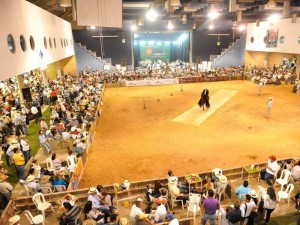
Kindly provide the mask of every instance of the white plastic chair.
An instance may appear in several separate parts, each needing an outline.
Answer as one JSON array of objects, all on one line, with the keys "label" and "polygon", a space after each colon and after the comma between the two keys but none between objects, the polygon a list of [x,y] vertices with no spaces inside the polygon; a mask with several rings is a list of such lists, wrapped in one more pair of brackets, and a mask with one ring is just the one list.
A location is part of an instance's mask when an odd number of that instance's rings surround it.
[{"label": "white plastic chair", "polygon": [[225,191],[228,184],[229,183],[226,183],[224,184],[219,187],[215,189],[214,190],[215,196],[219,195],[218,196],[219,198],[219,202],[221,201],[221,197],[223,194],[225,200]]},{"label": "white plastic chair", "polygon": [[267,189],[262,186],[258,185],[258,194],[264,199],[267,192]]},{"label": "white plastic chair", "polygon": [[55,192],[59,192],[66,191],[66,189],[65,185],[54,185],[54,190]]},{"label": "white plastic chair", "polygon": [[182,208],[184,211],[184,207],[183,200],[177,200],[175,195],[171,192],[170,191],[171,200],[170,198],[171,204],[171,209],[173,209],[174,203],[177,202],[181,202]]},{"label": "white plastic chair", "polygon": [[53,163],[51,158],[47,158],[46,161],[47,169],[49,172],[53,172],[55,176],[57,173],[57,171],[55,165]]},{"label": "white plastic chair", "polygon": [[291,172],[289,170],[285,169],[283,170],[282,170],[280,178],[276,179],[274,185],[274,187],[276,183],[280,184],[281,186],[281,191],[283,190],[283,186],[288,184],[289,180],[291,176]]},{"label": "white plastic chair", "polygon": [[187,201],[187,218],[190,211],[191,212],[193,213],[194,221],[196,220],[196,215],[199,211],[199,215],[201,215],[200,205],[199,205],[201,201],[201,196],[200,194],[196,194],[190,193],[189,196],[189,201]]},{"label": "white plastic chair", "polygon": [[289,184],[286,189],[285,191],[279,191],[278,194],[278,201],[279,203],[281,199],[287,199],[288,201],[288,207],[289,205],[291,192],[293,191],[294,187],[294,185],[293,184]]},{"label": "white plastic chair", "polygon": [[25,209],[24,213],[28,220],[29,220],[30,224],[34,225],[39,224],[45,225],[45,220],[42,214],[37,215],[33,217],[30,211],[26,210]]},{"label": "white plastic chair", "polygon": [[27,185],[28,181],[27,183],[25,180],[20,179],[19,182],[21,183],[25,190],[25,192],[27,196],[31,196],[34,194],[32,193],[37,193],[37,191],[36,190],[29,187]]},{"label": "white plastic chair", "polygon": [[223,173],[222,169],[218,168],[216,168],[212,170],[212,177],[216,176],[215,177],[222,175],[223,175]]},{"label": "white plastic chair", "polygon": [[77,163],[77,157],[74,155],[69,155],[71,156],[67,156],[66,160],[68,167],[69,171],[71,172],[75,172],[76,167]]},{"label": "white plastic chair", "polygon": [[[168,199],[169,193],[168,189],[164,188],[160,188],[159,191],[161,195],[160,198],[162,198],[166,199],[165,203],[164,204],[168,210],[169,209],[170,209],[168,202]],[[164,195],[162,194],[162,190],[166,190],[165,191],[166,194]]]},{"label": "white plastic chair", "polygon": [[39,193],[35,194],[32,198],[32,199],[38,210],[42,212],[43,217],[45,218],[45,210],[49,208],[50,206],[52,210],[54,213],[54,210],[51,204],[51,203],[45,201],[44,195],[42,193]]}]

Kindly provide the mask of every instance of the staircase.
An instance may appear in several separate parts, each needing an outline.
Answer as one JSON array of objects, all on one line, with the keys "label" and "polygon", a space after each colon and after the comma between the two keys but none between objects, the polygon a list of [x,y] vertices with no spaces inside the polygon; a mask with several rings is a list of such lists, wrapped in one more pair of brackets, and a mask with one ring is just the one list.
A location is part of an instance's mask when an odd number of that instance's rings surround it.
[{"label": "staircase", "polygon": [[210,56],[211,66],[212,69],[218,67],[222,67],[237,66],[244,65],[245,59],[246,36],[247,35],[245,35],[238,39],[232,43],[225,50],[223,47],[221,54],[216,56],[217,55],[212,55]]},{"label": "staircase", "polygon": [[95,70],[103,70],[104,66],[106,62],[105,60],[102,60],[102,58],[97,56],[95,51],[88,50],[86,46],[85,45],[81,45],[81,43],[75,43],[75,46],[74,46],[76,58],[77,69],[79,73],[85,70],[87,70],[87,66],[91,66],[92,68],[90,69]]}]

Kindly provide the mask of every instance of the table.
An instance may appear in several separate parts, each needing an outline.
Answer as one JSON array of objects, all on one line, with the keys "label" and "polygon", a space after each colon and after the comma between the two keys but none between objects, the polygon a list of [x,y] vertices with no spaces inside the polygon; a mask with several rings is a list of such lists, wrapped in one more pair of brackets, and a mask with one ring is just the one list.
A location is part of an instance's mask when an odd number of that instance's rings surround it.
[{"label": "table", "polygon": [[202,188],[202,180],[200,176],[198,175],[200,174],[189,174],[191,175],[186,175],[185,178],[187,182],[189,185],[189,193],[190,191],[190,185],[193,184],[200,183],[201,181],[201,190]]},{"label": "table", "polygon": [[243,167],[243,171],[244,169],[248,175],[248,183],[252,174],[257,174],[258,178],[257,178],[258,180],[258,184],[259,182],[260,176],[259,172],[260,174],[260,170],[259,166],[257,166],[253,168],[250,167],[252,166],[245,166],[247,167]]}]

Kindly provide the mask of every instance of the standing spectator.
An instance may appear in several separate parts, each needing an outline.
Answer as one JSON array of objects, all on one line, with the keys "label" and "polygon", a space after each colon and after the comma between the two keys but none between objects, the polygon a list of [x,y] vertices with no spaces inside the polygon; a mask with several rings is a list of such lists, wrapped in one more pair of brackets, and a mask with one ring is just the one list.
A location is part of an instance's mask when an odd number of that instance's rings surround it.
[{"label": "standing spectator", "polygon": [[227,211],[226,218],[227,220],[228,218],[229,224],[230,225],[239,225],[241,220],[242,220],[241,212],[240,208],[240,204],[239,203],[235,203],[234,206],[234,208],[228,212]]},{"label": "standing spectator", "polygon": [[10,200],[11,196],[11,193],[13,189],[12,185],[5,180],[9,177],[3,174],[1,174],[0,177],[0,194],[3,206],[3,208],[5,208]]},{"label": "standing spectator", "polygon": [[46,153],[50,153],[51,151],[51,147],[47,141],[47,140],[44,134],[44,131],[40,130],[39,133],[39,141],[41,145],[44,149]]},{"label": "standing spectator", "polygon": [[208,193],[208,198],[204,200],[203,205],[203,207],[205,211],[203,218],[201,220],[201,224],[204,225],[205,225],[207,220],[209,219],[210,221],[210,225],[214,225],[215,224],[216,210],[218,210],[220,207],[219,201],[218,200],[214,198],[214,192],[213,190],[209,190]]},{"label": "standing spectator", "polygon": [[32,105],[31,110],[31,112],[35,120],[35,123],[38,124],[38,110],[36,106]]},{"label": "standing spectator", "polygon": [[40,124],[41,130],[45,130],[43,131],[48,130],[48,126],[46,122],[46,118],[44,117],[42,117],[41,120]]},{"label": "standing spectator", "polygon": [[18,113],[17,112],[14,116],[13,122],[15,126],[15,135],[17,136],[21,136],[19,135],[24,134],[23,132],[22,125],[23,121],[21,115]]},{"label": "standing spectator", "polygon": [[271,155],[270,157],[269,155],[269,159],[267,164],[267,168],[264,169],[260,171],[260,175],[262,180],[265,180],[268,185],[271,186],[272,186],[272,184],[270,180],[272,178],[274,178],[274,175],[277,174],[277,173],[280,168],[276,160],[276,156],[275,155]]},{"label": "standing spectator", "polygon": [[25,135],[21,135],[21,138],[20,143],[23,154],[25,159],[25,163],[27,164],[27,163],[31,157],[30,153],[31,149],[29,144],[27,140],[25,138],[26,136]]},{"label": "standing spectator", "polygon": [[20,179],[24,180],[25,176],[25,160],[23,154],[18,150],[20,149],[16,148],[12,151],[14,152],[13,156],[13,160],[15,165],[15,168],[17,173],[18,179]]},{"label": "standing spectator", "polygon": [[7,153],[7,149],[8,150],[10,145],[7,143],[7,139],[5,138],[3,138],[2,143],[2,149],[5,155],[5,158],[7,166],[10,166],[10,157]]},{"label": "standing spectator", "polygon": [[270,113],[273,106],[273,98],[271,97],[270,96],[267,102],[267,114],[266,115],[267,119],[270,119]]},{"label": "standing spectator", "polygon": [[254,223],[250,216],[251,212],[255,210],[256,210],[257,207],[254,201],[249,201],[251,200],[251,196],[248,194],[246,194],[244,202],[243,202],[240,207],[241,213],[241,215],[243,219],[244,224],[251,225],[255,224]]},{"label": "standing spectator", "polygon": [[275,191],[273,187],[269,187],[267,190],[267,192],[264,201],[264,207],[266,210],[266,215],[265,224],[268,224],[269,222],[271,213],[274,211],[277,203],[276,202],[276,196]]},{"label": "standing spectator", "polygon": [[262,95],[262,91],[263,83],[261,80],[258,85],[258,95],[262,96],[260,95]]}]

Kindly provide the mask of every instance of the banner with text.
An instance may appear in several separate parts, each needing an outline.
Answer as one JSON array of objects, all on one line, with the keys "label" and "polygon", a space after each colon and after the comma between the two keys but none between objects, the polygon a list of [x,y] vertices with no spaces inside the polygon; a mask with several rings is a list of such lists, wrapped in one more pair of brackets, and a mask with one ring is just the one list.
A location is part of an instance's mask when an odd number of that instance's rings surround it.
[{"label": "banner with text", "polygon": [[141,60],[149,60],[156,61],[160,60],[165,61],[167,60],[170,61],[170,45],[168,44],[164,44],[160,45],[140,45],[140,52]]}]

